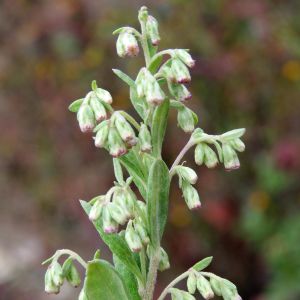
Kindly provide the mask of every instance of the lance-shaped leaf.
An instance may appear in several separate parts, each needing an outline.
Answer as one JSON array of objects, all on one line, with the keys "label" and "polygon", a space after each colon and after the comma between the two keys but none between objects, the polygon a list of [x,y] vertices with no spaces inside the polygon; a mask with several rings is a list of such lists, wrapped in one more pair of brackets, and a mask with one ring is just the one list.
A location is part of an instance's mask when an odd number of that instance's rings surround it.
[{"label": "lance-shaped leaf", "polygon": [[69,106],[69,108],[68,106],[69,111],[77,113],[75,112],[79,112],[78,111],[84,99],[80,99],[73,101]]},{"label": "lance-shaped leaf", "polygon": [[132,86],[134,87],[130,87],[130,99],[132,104],[137,112],[144,121],[147,115],[148,105],[144,98],[139,98],[136,90],[136,86]]},{"label": "lance-shaped leaf", "polygon": [[[105,234],[102,228],[101,220],[93,223],[100,236],[107,246],[108,246],[112,253],[116,255],[128,268],[132,273],[140,279],[142,279],[142,275],[135,259],[126,242],[124,238],[118,234]],[[91,205],[85,201],[81,200],[80,202],[87,215],[90,213]]]},{"label": "lance-shaped leaf", "polygon": [[167,98],[161,105],[156,108],[154,112],[153,118],[152,131],[151,129],[152,134],[153,154],[155,157],[159,158],[161,157],[161,153],[162,145],[166,129],[168,116],[169,108],[169,101]]},{"label": "lance-shaped leaf", "polygon": [[131,87],[134,87],[135,85],[134,79],[133,81],[127,74],[126,74],[120,70],[116,69],[112,69],[113,72],[122,80]]},{"label": "lance-shaped leaf", "polygon": [[113,260],[115,268],[118,272],[123,280],[123,281],[127,288],[131,300],[141,300],[141,298],[138,292],[138,286],[137,281],[135,277],[132,272],[128,269],[116,255],[113,255]]},{"label": "lance-shaped leaf", "polygon": [[200,261],[193,266],[193,270],[194,269],[199,272],[200,271],[206,268],[211,262],[213,258],[214,257],[209,257],[205,258]]},{"label": "lance-shaped leaf", "polygon": [[130,300],[127,289],[122,279],[118,273],[112,265],[105,261],[96,259],[88,263],[84,285],[83,289],[87,299],[92,300]]},{"label": "lance-shaped leaf", "polygon": [[151,166],[149,175],[148,179],[147,192],[147,206],[148,220],[151,243],[155,248],[159,247],[162,236],[167,219],[168,209],[169,188],[170,182],[169,175],[169,171],[165,163],[161,159],[157,159]]}]

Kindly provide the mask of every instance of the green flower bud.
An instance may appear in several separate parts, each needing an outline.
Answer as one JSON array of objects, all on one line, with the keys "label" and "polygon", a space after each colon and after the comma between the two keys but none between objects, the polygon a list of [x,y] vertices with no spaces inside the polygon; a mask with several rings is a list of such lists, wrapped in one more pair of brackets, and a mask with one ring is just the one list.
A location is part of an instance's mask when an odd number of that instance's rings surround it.
[{"label": "green flower bud", "polygon": [[165,250],[161,247],[160,248],[160,255],[159,268],[158,266],[159,270],[159,271],[163,271],[170,268],[170,264],[168,255]]},{"label": "green flower bud", "polygon": [[235,139],[230,141],[229,143],[231,147],[235,149],[235,150],[239,152],[243,152],[245,149],[245,144],[243,143],[241,139],[237,138]]},{"label": "green flower bud", "polygon": [[101,125],[98,130],[95,137],[94,142],[95,146],[99,148],[103,148],[105,145],[107,141],[109,130],[109,121],[103,121],[100,125]]},{"label": "green flower bud", "polygon": [[174,300],[184,300],[183,296],[180,290],[176,288],[171,288],[170,291],[171,295],[171,299]]},{"label": "green flower bud", "polygon": [[[173,97],[177,100],[183,102],[189,100],[192,96],[192,95],[189,91],[183,84],[179,84],[168,81],[168,84],[169,90]],[[167,74],[166,76],[168,76]]]},{"label": "green flower bud", "polygon": [[96,96],[97,95],[93,94],[92,95],[90,98],[90,106],[92,109],[94,113],[95,117],[98,122],[100,122],[106,119],[107,118],[107,114],[105,108],[101,102]]},{"label": "green flower bud", "polygon": [[103,205],[102,215],[103,225],[103,229],[105,233],[109,234],[118,232],[118,225],[112,218],[107,204],[105,205]]},{"label": "green flower bud", "polygon": [[135,133],[131,126],[123,116],[118,112],[116,112],[115,114],[114,112],[115,124],[116,128],[121,137],[124,142],[128,142],[132,140],[135,140]]},{"label": "green flower bud", "polygon": [[158,23],[156,19],[152,16],[149,15],[147,19],[146,26],[146,30],[149,37],[153,46],[157,46],[158,45],[160,41],[160,37],[158,27]]},{"label": "green flower bud", "polygon": [[141,240],[143,244],[144,245],[146,246],[147,245],[151,242],[150,241],[149,237],[145,228],[140,222],[136,222],[134,225],[136,231],[140,237]]},{"label": "green flower bud", "polygon": [[216,294],[218,296],[222,296],[221,284],[220,280],[215,279],[217,278],[211,277],[210,280],[210,284],[212,289],[215,295]]},{"label": "green flower bud", "polygon": [[45,292],[49,294],[58,294],[60,292],[60,288],[59,285],[56,285],[54,284],[52,275],[51,266],[47,269],[45,276]]},{"label": "green flower bud", "polygon": [[118,157],[127,153],[127,149],[118,132],[115,127],[110,127],[110,129],[108,135],[108,142],[109,150],[110,154],[114,157]]},{"label": "green flower bud", "polygon": [[124,193],[122,189],[119,189],[114,192],[112,202],[118,206],[123,210],[123,214],[125,215],[126,219],[126,221],[130,219],[133,215],[132,212],[130,212],[131,207],[128,208],[127,206],[126,199]]},{"label": "green flower bud", "polygon": [[171,63],[171,69],[176,82],[179,83],[187,83],[191,81],[191,77],[188,69],[184,63],[181,60],[174,58]]},{"label": "green flower bud", "polygon": [[81,281],[81,279],[79,273],[76,268],[71,257],[70,257],[64,262],[63,267],[63,271],[64,275],[67,280],[73,287],[77,287],[80,285]]},{"label": "green flower bud", "polygon": [[208,145],[204,144],[203,143],[204,153],[204,161],[205,165],[209,168],[214,168],[218,163],[218,158],[216,154]]},{"label": "green flower bud", "polygon": [[183,131],[187,133],[191,133],[194,129],[195,128],[194,123],[194,119],[192,111],[188,108],[186,107],[185,107],[178,109],[177,119],[178,123],[178,124]]},{"label": "green flower bud", "polygon": [[229,131],[225,133],[220,136],[220,140],[223,142],[227,142],[234,139],[239,138],[243,135],[244,135],[245,131],[245,128],[239,128],[241,129],[236,129]]},{"label": "green flower bud", "polygon": [[183,180],[182,185],[183,196],[187,205],[189,209],[194,210],[192,209],[197,209],[201,207],[201,204],[199,196],[197,190],[191,185],[188,182],[184,181]]},{"label": "green flower bud", "polygon": [[139,235],[135,231],[133,227],[132,220],[130,220],[127,225],[125,233],[125,239],[128,245],[132,252],[139,252],[142,248],[143,247],[141,239]]},{"label": "green flower bud", "polygon": [[203,276],[199,274],[197,280],[197,288],[199,292],[205,300],[206,299],[211,299],[214,297],[214,293],[212,289],[208,280]]},{"label": "green flower bud", "polygon": [[130,212],[132,216],[134,212],[134,208],[137,202],[136,196],[135,195],[130,188],[124,190],[125,204],[129,212]]},{"label": "green flower bud", "polygon": [[195,273],[196,272],[191,272],[188,277],[187,282],[187,287],[188,291],[190,294],[194,294],[196,290],[197,286],[197,277]]},{"label": "green flower bud", "polygon": [[101,216],[104,200],[105,202],[105,196],[99,196],[97,200],[94,203],[89,213],[89,218],[91,221],[95,221]]},{"label": "green flower bud", "polygon": [[192,58],[188,51],[187,51],[183,49],[176,49],[175,51],[175,55],[185,64],[189,67],[191,68],[194,67],[195,63],[195,62]]},{"label": "green flower bud", "polygon": [[226,279],[221,279],[220,284],[221,286],[222,296],[224,300],[238,300],[242,298],[238,295],[238,294],[236,286],[233,283]]},{"label": "green flower bud", "polygon": [[222,145],[222,149],[224,162],[225,169],[230,170],[238,169],[240,167],[240,163],[237,155],[233,148],[227,143],[223,143]]},{"label": "green flower bud", "polygon": [[142,153],[143,152],[151,152],[152,148],[151,139],[151,135],[149,130],[147,126],[148,125],[142,124],[140,128],[139,135],[139,139]]},{"label": "green flower bud", "polygon": [[194,154],[195,159],[195,163],[198,165],[202,165],[204,163],[204,159],[205,155],[204,148],[205,148],[203,143],[199,143],[195,148],[195,156]]},{"label": "green flower bud", "polygon": [[147,82],[145,88],[146,86],[145,93],[146,97],[146,101],[150,104],[154,105],[158,105],[162,103],[164,101],[165,97],[165,95],[157,81],[153,81],[155,82]]},{"label": "green flower bud", "polygon": [[198,177],[195,171],[192,169],[188,167],[182,166],[176,166],[174,169],[174,170],[178,175],[180,177],[184,180],[190,183],[191,184],[195,184],[198,178]]},{"label": "green flower bud", "polygon": [[101,88],[96,88],[94,92],[95,92],[96,95],[99,99],[100,100],[108,104],[112,104],[113,101],[112,98],[111,94],[106,90]]},{"label": "green flower bud", "polygon": [[137,94],[139,98],[144,97],[145,95],[145,72],[146,68],[144,67],[143,67],[138,74],[136,79],[135,81]]},{"label": "green flower bud", "polygon": [[83,103],[80,107],[77,113],[77,119],[79,123],[80,128],[82,132],[91,132],[93,129],[95,125],[95,117],[92,109],[88,104],[84,103]]},{"label": "green flower bud", "polygon": [[59,286],[63,285],[64,279],[62,268],[60,264],[56,261],[54,261],[50,266],[50,270],[52,278],[54,285]]},{"label": "green flower bud", "polygon": [[109,203],[108,206],[109,212],[111,216],[118,224],[123,225],[126,223],[127,219],[127,215],[122,208],[115,203]]},{"label": "green flower bud", "polygon": [[126,57],[124,56],[132,57],[137,56],[139,52],[139,48],[138,43],[135,36],[131,33],[127,31],[124,31],[120,33],[116,43],[117,53],[120,57]]}]

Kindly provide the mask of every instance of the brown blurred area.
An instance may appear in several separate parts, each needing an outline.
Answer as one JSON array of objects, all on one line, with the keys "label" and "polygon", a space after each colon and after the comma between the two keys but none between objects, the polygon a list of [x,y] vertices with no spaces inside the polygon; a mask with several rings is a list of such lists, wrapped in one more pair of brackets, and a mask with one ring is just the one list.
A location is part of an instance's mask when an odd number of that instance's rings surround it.
[{"label": "brown blurred area", "polygon": [[[194,167],[199,175],[198,186],[203,208],[198,212],[190,212],[186,207],[174,179],[170,200],[170,215],[164,242],[171,261],[171,269],[159,275],[158,292],[172,279],[203,257],[213,255],[214,260],[210,270],[237,283],[244,300],[300,300],[300,154],[300,2],[296,0],[227,0],[112,1],[106,0],[70,0],[50,1],[2,0],[0,4],[0,169],[0,300],[58,299],[67,300],[77,299],[78,290],[74,290],[65,285],[58,296],[49,296],[43,293],[43,278],[45,269],[40,263],[57,249],[70,248],[86,259],[90,259],[97,248],[101,248],[104,257],[110,259],[110,255],[80,207],[78,199],[89,199],[106,191],[114,181],[111,159],[106,152],[95,148],[90,135],[83,135],[79,130],[75,117],[67,109],[70,102],[83,96],[89,91],[91,81],[95,78],[100,86],[111,91],[115,107],[122,108],[133,114],[127,88],[112,72],[111,68],[118,68],[134,77],[143,62],[142,57],[128,60],[117,58],[112,30],[124,25],[137,26],[137,9],[146,4],[159,21],[162,40],[160,48],[189,48],[197,63],[192,72],[193,79],[190,86],[193,96],[189,106],[199,114],[199,126],[209,133],[219,133],[235,128],[246,127],[246,152],[241,155],[241,169],[227,174],[221,166],[212,171],[194,165],[192,150],[186,157],[187,165]],[[170,165],[189,137],[176,127],[176,115],[171,113],[164,153],[165,159]]]}]

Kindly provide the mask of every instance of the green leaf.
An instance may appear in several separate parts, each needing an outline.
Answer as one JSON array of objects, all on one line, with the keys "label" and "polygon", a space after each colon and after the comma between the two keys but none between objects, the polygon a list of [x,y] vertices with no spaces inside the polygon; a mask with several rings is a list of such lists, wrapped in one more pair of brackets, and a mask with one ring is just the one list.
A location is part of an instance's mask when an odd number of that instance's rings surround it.
[{"label": "green leaf", "polygon": [[138,292],[138,286],[137,281],[134,275],[130,271],[122,262],[116,255],[113,255],[114,266],[120,275],[122,279],[128,290],[130,297],[131,300],[141,300],[141,298]]},{"label": "green leaf", "polygon": [[[113,253],[122,261],[134,275],[141,279],[142,277],[140,270],[137,264],[132,252],[130,250],[124,238],[118,234],[107,234],[103,232],[101,221],[98,221],[93,223],[95,227],[102,239],[109,248],[111,251]],[[80,202],[87,215],[88,215],[91,208],[90,204],[82,200]]]},{"label": "green leaf", "polygon": [[116,69],[112,69],[113,72],[122,80],[131,87],[135,87],[135,83],[133,79],[132,79],[126,74],[120,70]]},{"label": "green leaf", "polygon": [[153,151],[153,155],[158,158],[162,157],[161,156],[161,153],[162,145],[166,129],[168,116],[169,108],[169,101],[167,98],[162,104],[155,109],[153,117],[153,124],[151,129],[152,137]]},{"label": "green leaf", "polygon": [[161,159],[157,159],[152,165],[150,169],[147,188],[147,208],[149,229],[151,242],[155,248],[159,246],[167,219],[168,210],[169,190],[170,182],[169,175],[169,171],[165,163]]},{"label": "green leaf", "polygon": [[127,154],[120,157],[119,160],[121,163],[126,169],[131,177],[132,177],[135,184],[139,190],[143,198],[146,199],[146,181],[147,177],[146,174],[146,170],[143,165],[140,159],[136,155],[133,149],[132,148]]},{"label": "green leaf", "polygon": [[199,272],[200,271],[206,268],[211,262],[213,258],[214,257],[209,257],[202,259],[202,260],[194,265],[193,268],[194,269]]},{"label": "green leaf", "polygon": [[148,68],[149,71],[154,74],[156,72],[162,61],[163,56],[158,56],[155,60],[151,62],[150,66]]},{"label": "green leaf", "polygon": [[70,109],[68,110],[75,113],[78,112],[79,109],[84,99],[79,99],[74,101],[69,105],[68,109]]},{"label": "green leaf", "polygon": [[93,91],[96,91],[98,87],[97,84],[96,80],[93,80],[91,84],[91,87]]},{"label": "green leaf", "polygon": [[126,287],[123,281],[113,266],[107,262],[103,260],[94,260],[89,262],[87,267],[86,276],[84,284],[84,291],[88,300],[109,300],[129,300],[128,292]]},{"label": "green leaf", "polygon": [[120,162],[117,158],[113,158],[113,163],[115,178],[117,179],[118,183],[122,184],[124,183],[124,179],[122,169]]},{"label": "green leaf", "polygon": [[135,86],[131,86],[130,89],[130,97],[132,104],[137,112],[144,121],[146,117],[146,111],[147,113],[148,106],[146,102],[143,98],[139,98],[136,91],[136,87]]}]

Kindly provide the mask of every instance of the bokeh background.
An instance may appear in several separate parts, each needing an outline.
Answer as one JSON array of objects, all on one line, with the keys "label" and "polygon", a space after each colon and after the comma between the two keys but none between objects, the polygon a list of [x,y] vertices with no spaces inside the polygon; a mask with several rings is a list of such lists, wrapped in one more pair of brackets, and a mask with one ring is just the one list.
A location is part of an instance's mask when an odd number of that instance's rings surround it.
[{"label": "bokeh background", "polygon": [[[1,128],[0,151],[0,196],[0,300],[58,299],[74,300],[79,291],[65,286],[59,296],[48,296],[43,293],[43,276],[45,269],[40,263],[58,248],[71,248],[88,260],[97,248],[101,248],[104,257],[111,258],[80,206],[77,199],[89,199],[106,191],[113,183],[112,164],[107,152],[94,148],[90,135],[84,135],[79,131],[75,116],[66,110],[70,102],[87,94],[92,79],[97,79],[99,85],[112,91],[115,106],[132,112],[126,86],[112,74],[111,68],[116,67],[133,76],[143,63],[142,58],[125,60],[118,58],[115,52],[115,38],[110,34],[114,29],[125,24],[137,25],[137,9],[145,3],[159,21],[162,39],[161,48],[189,48],[198,63],[192,71],[193,80],[190,88],[194,94],[190,105],[199,115],[199,126],[209,133],[219,133],[233,128],[246,127],[247,151],[240,156],[242,166],[240,170],[228,173],[222,167],[212,170],[194,166],[192,152],[187,155],[188,165],[195,167],[199,175],[198,187],[203,205],[199,212],[188,212],[175,182],[172,189],[169,222],[163,246],[169,251],[172,268],[159,276],[158,292],[174,277],[205,256],[214,255],[211,270],[237,283],[244,300],[295,300],[300,299],[300,111],[300,2],[296,0],[171,0],[167,1],[91,0],[28,1],[24,0],[1,0],[0,5],[0,123]],[[188,138],[176,127],[176,115],[171,114],[164,154],[167,163],[172,162]]]}]

